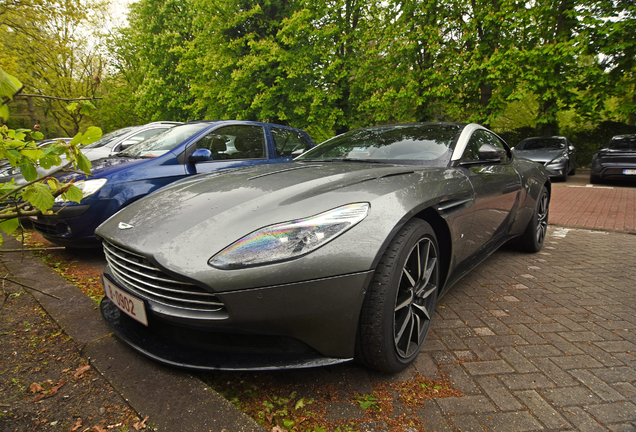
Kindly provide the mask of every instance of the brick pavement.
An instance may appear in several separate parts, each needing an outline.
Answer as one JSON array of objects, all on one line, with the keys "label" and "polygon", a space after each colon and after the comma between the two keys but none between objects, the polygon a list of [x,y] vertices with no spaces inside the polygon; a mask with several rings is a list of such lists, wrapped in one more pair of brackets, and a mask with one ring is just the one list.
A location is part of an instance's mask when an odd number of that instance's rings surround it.
[{"label": "brick pavement", "polygon": [[609,185],[605,186],[577,185],[570,183],[561,184],[553,183],[550,213],[550,223],[556,225],[592,228],[596,229],[615,230],[636,233],[636,188],[629,188]]},{"label": "brick pavement", "polygon": [[[554,185],[551,207],[551,224],[544,249],[536,254],[519,253],[505,248],[497,252],[465,277],[440,300],[430,335],[414,365],[406,371],[393,377],[381,376],[352,364],[340,366],[341,370],[312,372],[312,378],[342,374],[342,391],[370,393],[375,382],[402,381],[417,373],[432,379],[446,375],[465,396],[433,399],[417,411],[422,428],[431,431],[636,431],[636,250],[636,236],[625,232],[634,231],[635,189],[620,187],[588,187],[569,182]],[[354,406],[334,408],[333,417],[356,419]],[[373,425],[360,431],[389,430],[385,425]],[[581,229],[576,226],[604,229]]]}]

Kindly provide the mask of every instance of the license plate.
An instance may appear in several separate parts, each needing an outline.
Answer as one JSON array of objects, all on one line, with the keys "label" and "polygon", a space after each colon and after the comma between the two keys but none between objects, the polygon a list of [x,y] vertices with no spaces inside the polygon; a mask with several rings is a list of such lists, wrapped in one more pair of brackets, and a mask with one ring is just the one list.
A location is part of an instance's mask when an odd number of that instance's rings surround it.
[{"label": "license plate", "polygon": [[636,169],[624,169],[623,172],[624,175],[636,175]]},{"label": "license plate", "polygon": [[102,276],[104,290],[106,295],[120,310],[134,319],[147,326],[148,324],[145,308],[143,301],[120,289],[106,278]]}]

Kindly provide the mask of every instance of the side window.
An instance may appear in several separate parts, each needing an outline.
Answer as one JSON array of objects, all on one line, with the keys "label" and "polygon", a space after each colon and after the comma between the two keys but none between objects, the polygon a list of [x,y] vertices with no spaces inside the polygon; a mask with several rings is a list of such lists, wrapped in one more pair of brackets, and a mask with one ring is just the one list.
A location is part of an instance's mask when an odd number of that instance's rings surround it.
[{"label": "side window", "polygon": [[124,140],[118,147],[120,147],[114,151],[120,151],[132,146],[147,139],[148,138],[153,136],[159,133],[164,131],[166,129],[160,129],[151,129],[140,132],[129,137]]},{"label": "side window", "polygon": [[472,135],[461,159],[463,161],[475,161],[479,160],[479,150],[482,145],[489,144],[501,149],[505,150],[507,156],[502,159],[500,163],[505,163],[509,162],[508,148],[494,135],[484,130],[477,130]]},{"label": "side window", "polygon": [[259,126],[239,125],[232,125],[223,127],[215,130],[202,138],[196,143],[196,148],[204,148],[210,150],[214,160],[237,159],[254,159],[266,157],[264,133],[263,128]]},{"label": "side window", "polygon": [[271,132],[275,145],[277,157],[294,157],[301,154],[310,148],[310,143],[299,133],[295,131],[281,128],[272,127]]}]

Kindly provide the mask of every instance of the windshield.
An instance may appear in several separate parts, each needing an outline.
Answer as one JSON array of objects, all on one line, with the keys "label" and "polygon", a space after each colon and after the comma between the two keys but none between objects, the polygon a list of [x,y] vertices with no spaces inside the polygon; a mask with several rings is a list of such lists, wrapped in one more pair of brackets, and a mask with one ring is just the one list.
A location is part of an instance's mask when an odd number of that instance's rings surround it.
[{"label": "windshield", "polygon": [[136,129],[139,126],[131,126],[113,131],[105,135],[99,140],[93,143],[86,146],[87,149],[92,148],[97,148],[102,147],[108,144],[113,141],[120,136]]},{"label": "windshield", "polygon": [[173,149],[202,130],[210,126],[210,123],[194,123],[175,126],[149,138],[119,153],[120,156],[135,157],[155,157],[160,156]]},{"label": "windshield", "polygon": [[529,139],[525,139],[518,144],[516,148],[518,150],[528,150],[551,149],[565,149],[565,144],[562,138],[530,138]]},{"label": "windshield", "polygon": [[609,146],[610,149],[619,149],[617,150],[623,149],[636,150],[636,135],[634,136],[629,136],[613,139],[610,141]]},{"label": "windshield", "polygon": [[452,148],[464,126],[453,124],[424,124],[382,126],[351,131],[326,141],[295,159],[296,160],[346,160],[379,161],[394,163],[414,163],[432,165],[445,165],[451,156]]}]

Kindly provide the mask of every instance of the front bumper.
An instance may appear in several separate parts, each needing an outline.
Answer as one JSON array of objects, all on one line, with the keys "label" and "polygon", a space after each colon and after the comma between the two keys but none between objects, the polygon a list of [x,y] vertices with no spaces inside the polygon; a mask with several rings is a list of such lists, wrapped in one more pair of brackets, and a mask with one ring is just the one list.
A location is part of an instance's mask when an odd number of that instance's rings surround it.
[{"label": "front bumper", "polygon": [[545,165],[545,167],[548,173],[551,178],[562,178],[566,176],[567,174],[568,166],[567,162],[562,162],[564,163],[555,164],[551,164]]},{"label": "front bumper", "polygon": [[[216,293],[227,309],[227,317],[223,319],[180,316],[176,310],[166,313],[165,307],[143,298],[148,320],[147,327],[124,314],[107,298],[102,299],[101,310],[103,316],[119,338],[141,353],[165,364],[201,370],[259,370],[312,367],[350,361],[353,356],[359,314],[363,298],[374,272],[370,271],[324,279],[256,289]],[[122,290],[127,291],[106,267],[105,276]]]}]

